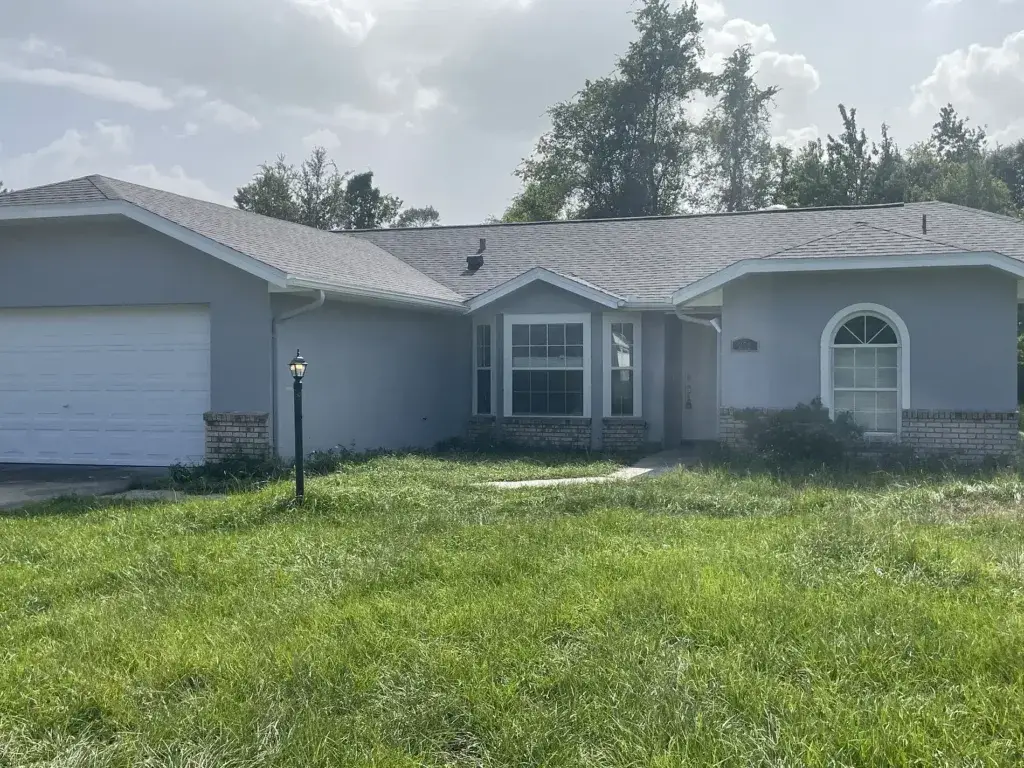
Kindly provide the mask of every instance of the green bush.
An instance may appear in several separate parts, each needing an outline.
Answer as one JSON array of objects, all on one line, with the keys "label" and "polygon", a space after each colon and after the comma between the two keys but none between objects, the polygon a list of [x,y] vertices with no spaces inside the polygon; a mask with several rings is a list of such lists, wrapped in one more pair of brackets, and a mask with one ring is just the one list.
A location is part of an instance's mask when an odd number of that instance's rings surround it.
[{"label": "green bush", "polygon": [[771,412],[748,411],[741,415],[746,423],[745,436],[754,450],[768,458],[781,463],[810,463],[829,466],[838,466],[851,458],[862,445],[863,430],[857,425],[849,414],[840,414],[834,420],[818,398],[807,404],[801,404],[791,409]]},{"label": "green bush", "polygon": [[310,476],[332,474],[340,469],[344,463],[351,461],[354,456],[353,452],[339,445],[331,449],[314,451],[307,456],[304,463],[304,470]]},{"label": "green bush", "polygon": [[172,465],[169,469],[169,483],[172,488],[194,493],[211,493],[249,489],[262,483],[283,478],[291,472],[291,465],[274,456],[265,458],[238,458],[216,462],[191,465],[183,464]]}]

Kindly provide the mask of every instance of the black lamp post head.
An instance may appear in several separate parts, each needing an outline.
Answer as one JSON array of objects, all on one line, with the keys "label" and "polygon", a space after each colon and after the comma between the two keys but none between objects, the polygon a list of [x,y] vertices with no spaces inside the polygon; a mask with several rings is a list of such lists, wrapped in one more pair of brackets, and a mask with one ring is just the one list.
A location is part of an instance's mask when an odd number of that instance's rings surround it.
[{"label": "black lamp post head", "polygon": [[297,350],[295,358],[289,363],[289,368],[293,376],[297,380],[301,380],[305,373],[307,365],[305,360]]}]

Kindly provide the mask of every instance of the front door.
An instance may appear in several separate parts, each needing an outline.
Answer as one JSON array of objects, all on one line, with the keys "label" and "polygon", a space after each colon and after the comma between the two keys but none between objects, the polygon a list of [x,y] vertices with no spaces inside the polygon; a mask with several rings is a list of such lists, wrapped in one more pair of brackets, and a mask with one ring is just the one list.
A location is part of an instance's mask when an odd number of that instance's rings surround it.
[{"label": "front door", "polygon": [[682,429],[683,442],[717,440],[719,419],[718,406],[718,371],[719,333],[713,328],[684,321],[682,331],[683,392]]}]

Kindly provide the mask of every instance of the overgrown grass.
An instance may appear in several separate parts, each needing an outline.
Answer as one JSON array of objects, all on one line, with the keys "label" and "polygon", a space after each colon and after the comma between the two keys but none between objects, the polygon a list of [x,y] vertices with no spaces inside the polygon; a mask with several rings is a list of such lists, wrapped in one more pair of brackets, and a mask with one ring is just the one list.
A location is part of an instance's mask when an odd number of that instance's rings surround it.
[{"label": "overgrown grass", "polygon": [[871,475],[788,478],[689,470],[638,483],[501,492],[472,485],[481,479],[518,478],[517,469],[415,457],[380,457],[310,481],[303,509],[291,506],[287,482],[219,501],[196,499],[173,505],[61,500],[0,519],[0,765],[94,766],[543,765],[1017,765],[1024,761],[1024,484],[1012,474],[953,477]]}]

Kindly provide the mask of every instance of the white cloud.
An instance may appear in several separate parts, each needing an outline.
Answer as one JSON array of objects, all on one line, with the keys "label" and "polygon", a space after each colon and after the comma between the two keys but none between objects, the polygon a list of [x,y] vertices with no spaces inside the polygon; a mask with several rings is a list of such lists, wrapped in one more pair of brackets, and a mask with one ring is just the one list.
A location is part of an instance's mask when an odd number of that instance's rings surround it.
[{"label": "white cloud", "polygon": [[318,18],[324,19],[329,21],[346,35],[358,41],[364,40],[376,23],[376,17],[367,9],[358,7],[350,0],[289,0],[293,5]]},{"label": "white cloud", "polygon": [[0,61],[0,81],[69,89],[94,98],[126,104],[148,111],[158,111],[171,109],[175,105],[159,88],[132,81],[120,80],[109,77],[85,73],[63,71],[50,68],[25,68]]},{"label": "white cloud", "polygon": [[189,197],[210,201],[230,206],[232,202],[230,198],[213,190],[202,180],[189,176],[180,165],[171,166],[165,173],[152,164],[142,164],[140,165],[128,165],[107,174],[130,182],[171,192]]},{"label": "white cloud", "polygon": [[817,125],[809,125],[804,127],[787,129],[782,135],[774,137],[777,142],[794,149],[799,149],[805,146],[809,142],[816,140],[821,135]]},{"label": "white cloud", "polygon": [[759,25],[741,18],[729,19],[720,29],[708,28],[705,33],[706,45],[708,52],[720,52],[728,55],[740,46],[749,44],[755,52],[763,50],[777,41],[770,24]]},{"label": "white cloud", "polygon": [[219,99],[214,99],[203,104],[199,110],[199,114],[205,118],[238,132],[254,131],[261,128],[261,123],[257,118],[245,111],[231,104]]},{"label": "white cloud", "polygon": [[432,110],[440,104],[441,98],[441,94],[439,90],[435,88],[418,88],[414,96],[413,106],[413,110],[418,113]]},{"label": "white cloud", "polygon": [[139,163],[131,161],[134,133],[130,126],[100,120],[85,132],[70,127],[63,135],[41,148],[0,162],[0,176],[9,187],[20,189],[97,173],[190,196],[227,204],[231,203],[230,199],[210,188],[205,182],[189,176],[180,165],[175,165],[165,172],[150,163]]},{"label": "white cloud", "polygon": [[988,125],[993,135],[1004,133],[1024,115],[1024,29],[1007,36],[999,46],[971,45],[966,49],[959,49],[939,57],[931,74],[913,88],[912,113],[919,114],[935,111],[950,102],[963,114],[969,114],[976,123]]},{"label": "white cloud", "polygon": [[727,16],[725,8],[723,4],[720,0],[698,0],[697,7],[697,15],[699,20],[708,25],[716,24],[723,21]]},{"label": "white cloud", "polygon": [[379,113],[361,109],[349,104],[341,104],[329,111],[320,111],[304,107],[288,106],[280,110],[283,115],[337,128],[343,128],[359,133],[367,132],[385,135],[389,133],[395,121],[399,117],[399,113]]},{"label": "white cloud", "polygon": [[197,135],[200,131],[199,125],[191,121],[184,124],[181,135],[180,133],[178,138],[185,138]]},{"label": "white cloud", "polygon": [[303,144],[309,149],[319,146],[321,146],[329,150],[334,150],[341,146],[341,140],[335,132],[329,129],[321,128],[303,137]]}]

